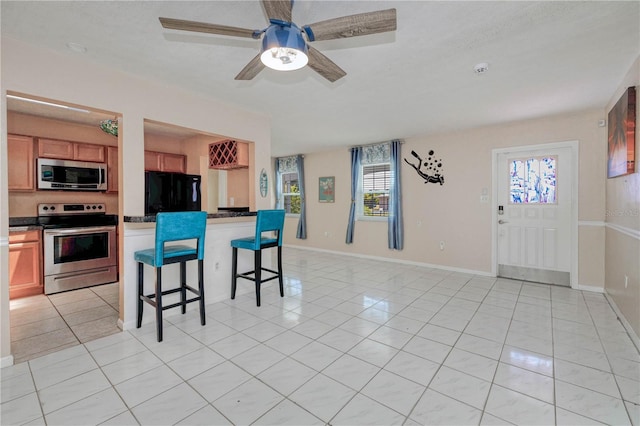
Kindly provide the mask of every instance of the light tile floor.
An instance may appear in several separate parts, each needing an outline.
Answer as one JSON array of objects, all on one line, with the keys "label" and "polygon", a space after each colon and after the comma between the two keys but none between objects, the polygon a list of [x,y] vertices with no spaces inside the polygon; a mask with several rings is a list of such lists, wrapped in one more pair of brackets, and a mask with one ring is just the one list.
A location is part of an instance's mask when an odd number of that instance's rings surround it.
[{"label": "light tile floor", "polygon": [[506,424],[534,425],[640,424],[640,356],[603,295],[562,288],[287,248],[285,252],[286,296],[281,299],[274,284],[264,286],[261,307],[256,307],[253,292],[207,306],[207,326],[200,326],[196,309],[165,318],[165,342],[157,343],[153,324],[61,350],[2,370],[2,424],[162,425],[179,424],[331,425]]},{"label": "light tile floor", "polygon": [[16,364],[25,361],[112,334],[121,332],[117,326],[118,314],[119,283],[114,283],[49,295],[40,295],[17,299],[10,301],[11,337],[12,352]]}]

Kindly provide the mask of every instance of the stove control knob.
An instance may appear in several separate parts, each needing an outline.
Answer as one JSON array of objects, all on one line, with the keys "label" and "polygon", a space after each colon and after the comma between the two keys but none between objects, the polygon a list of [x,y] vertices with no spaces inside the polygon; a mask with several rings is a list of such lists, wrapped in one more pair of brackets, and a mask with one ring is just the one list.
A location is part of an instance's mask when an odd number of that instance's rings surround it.
[{"label": "stove control knob", "polygon": [[43,209],[45,211],[46,211],[50,208],[48,206],[44,206]]},{"label": "stove control knob", "polygon": [[98,207],[96,207],[100,210],[103,208],[102,205],[98,205]]},{"label": "stove control knob", "polygon": [[50,208],[52,211],[56,209],[56,207],[55,206],[51,206]]},{"label": "stove control knob", "polygon": [[95,205],[93,205],[92,208],[94,210],[98,207]]}]

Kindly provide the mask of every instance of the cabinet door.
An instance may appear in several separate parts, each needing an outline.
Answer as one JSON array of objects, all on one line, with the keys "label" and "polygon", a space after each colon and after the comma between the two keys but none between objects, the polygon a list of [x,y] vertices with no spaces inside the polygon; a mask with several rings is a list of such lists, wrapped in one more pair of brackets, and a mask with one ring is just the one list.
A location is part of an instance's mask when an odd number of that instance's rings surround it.
[{"label": "cabinet door", "polygon": [[76,143],[74,145],[74,160],[81,161],[97,162],[101,162],[101,163],[105,161],[105,153],[103,145],[90,144]]},{"label": "cabinet door", "polygon": [[161,171],[161,153],[156,152],[152,151],[145,151],[144,155],[145,155],[144,159],[145,169],[147,171]]},{"label": "cabinet door", "polygon": [[38,139],[38,156],[41,157],[63,159],[67,159],[72,160],[74,157],[74,144],[71,142],[58,140],[44,139]]},{"label": "cabinet door", "polygon": [[118,192],[118,147],[108,146],[107,149],[107,192],[111,193]]},{"label": "cabinet door", "polygon": [[39,294],[43,294],[43,289],[41,273],[41,245],[39,241],[34,242],[30,242],[9,244],[9,279],[10,299]]},{"label": "cabinet door", "polygon": [[8,155],[8,191],[31,191],[35,190],[34,179],[34,145],[33,138],[24,136],[12,135],[8,135],[7,139],[8,145],[7,149]]},{"label": "cabinet door", "polygon": [[185,173],[186,167],[185,155],[163,153],[161,157],[162,163],[161,167],[162,171],[170,172],[174,172]]},{"label": "cabinet door", "polygon": [[242,142],[237,142],[237,150],[236,167],[249,167],[249,144]]}]

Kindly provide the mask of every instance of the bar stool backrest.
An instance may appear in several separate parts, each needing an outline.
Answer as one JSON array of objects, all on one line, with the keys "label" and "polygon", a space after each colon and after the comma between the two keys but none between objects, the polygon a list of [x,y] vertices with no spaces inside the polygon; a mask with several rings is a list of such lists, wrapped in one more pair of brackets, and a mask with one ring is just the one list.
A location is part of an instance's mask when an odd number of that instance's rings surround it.
[{"label": "bar stool backrest", "polygon": [[285,210],[281,209],[276,209],[272,210],[259,210],[257,213],[256,226],[255,243],[254,250],[259,250],[261,246],[262,234],[263,232],[276,231],[278,240],[277,245],[282,246],[283,229],[285,216]]},{"label": "bar stool backrest", "polygon": [[155,262],[156,266],[162,266],[164,257],[164,244],[167,242],[193,239],[197,239],[197,252],[198,260],[203,260],[204,256],[205,233],[206,229],[207,212],[201,211],[188,211],[186,212],[161,212],[157,214],[156,219],[155,250]]}]

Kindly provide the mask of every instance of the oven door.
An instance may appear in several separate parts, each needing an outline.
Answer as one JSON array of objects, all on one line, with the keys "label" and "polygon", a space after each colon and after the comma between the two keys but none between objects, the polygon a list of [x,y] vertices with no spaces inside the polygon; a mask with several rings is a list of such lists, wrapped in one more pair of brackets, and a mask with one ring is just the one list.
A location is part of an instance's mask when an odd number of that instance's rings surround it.
[{"label": "oven door", "polygon": [[47,276],[114,266],[117,264],[116,251],[116,226],[97,226],[93,227],[50,229],[44,229],[44,275]]}]

